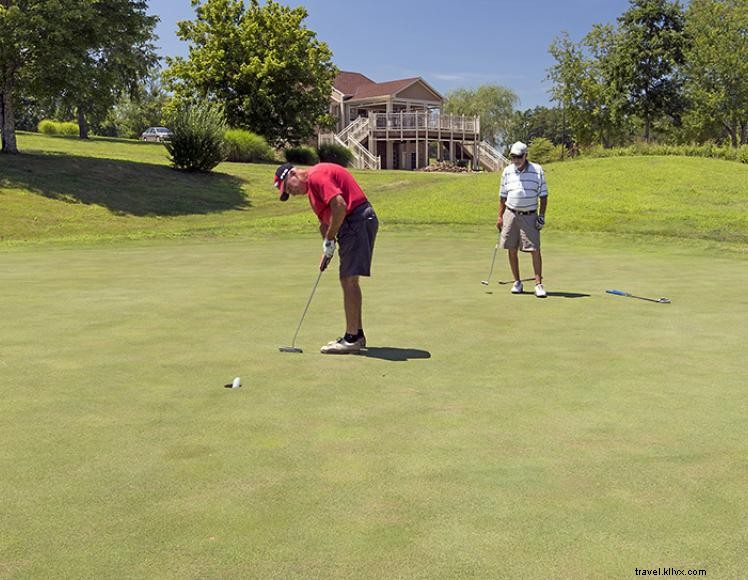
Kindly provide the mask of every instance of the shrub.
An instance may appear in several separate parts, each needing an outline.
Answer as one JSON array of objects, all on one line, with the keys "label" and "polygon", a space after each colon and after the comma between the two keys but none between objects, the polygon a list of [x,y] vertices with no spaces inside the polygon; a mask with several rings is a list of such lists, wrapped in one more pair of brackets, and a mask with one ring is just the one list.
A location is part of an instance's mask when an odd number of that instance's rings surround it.
[{"label": "shrub", "polygon": [[40,121],[37,128],[39,132],[48,135],[54,135],[75,136],[79,135],[79,128],[76,122],[61,122],[45,119]]},{"label": "shrub", "polygon": [[285,149],[285,157],[288,162],[301,165],[313,165],[319,162],[319,158],[316,151],[312,148],[308,146],[296,146]]},{"label": "shrub", "polygon": [[80,135],[80,130],[78,124],[74,122],[60,122],[59,125],[59,134],[67,136],[76,136]]},{"label": "shrub", "polygon": [[237,162],[254,162],[271,161],[274,157],[273,151],[263,136],[241,129],[229,129],[225,134],[227,160]]},{"label": "shrub", "polygon": [[171,141],[163,142],[170,155],[170,160],[175,168],[190,171],[208,172],[225,159],[225,146],[224,137],[226,130],[224,118],[222,110],[212,105],[182,105],[176,109],[169,120],[174,135]]},{"label": "shrub", "polygon": [[624,147],[605,149],[598,145],[583,148],[581,154],[585,157],[607,157],[652,155],[669,156],[684,156],[720,159],[748,163],[748,145],[744,145],[739,148],[734,148],[727,144],[720,145],[710,141],[700,144],[693,143],[677,145],[640,142]]},{"label": "shrub", "polygon": [[555,160],[556,149],[552,142],[546,138],[540,137],[532,140],[528,148],[528,159],[533,162],[541,164],[549,163]]},{"label": "shrub", "polygon": [[48,135],[52,135],[57,134],[56,122],[46,119],[43,120],[38,123],[38,132]]},{"label": "shrub", "polygon": [[319,149],[319,161],[326,162],[335,163],[344,167],[348,167],[353,159],[353,153],[348,148],[336,143],[322,144]]}]

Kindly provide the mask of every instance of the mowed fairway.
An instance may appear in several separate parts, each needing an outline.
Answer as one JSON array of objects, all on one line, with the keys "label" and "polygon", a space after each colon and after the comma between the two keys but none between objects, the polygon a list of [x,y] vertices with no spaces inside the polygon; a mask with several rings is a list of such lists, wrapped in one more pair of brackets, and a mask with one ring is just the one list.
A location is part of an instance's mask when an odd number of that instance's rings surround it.
[{"label": "mowed fairway", "polygon": [[[364,282],[365,324],[370,348],[367,356],[323,357],[317,349],[344,329],[335,270],[324,275],[299,337],[304,354],[282,354],[277,347],[289,344],[316,276],[319,238],[116,242],[109,245],[5,249],[0,254],[2,278],[0,365],[0,522],[0,578],[630,578],[636,568],[704,569],[710,578],[742,578],[747,574],[748,437],[745,348],[748,341],[748,260],[744,254],[549,232],[544,240],[548,299],[509,295],[508,286],[483,287],[495,238],[491,230],[462,236],[382,231],[375,254],[375,276]],[[607,295],[607,287],[673,301],[669,306]],[[504,253],[498,257],[493,280],[507,279]],[[236,376],[243,378],[241,390],[222,388]]]}]

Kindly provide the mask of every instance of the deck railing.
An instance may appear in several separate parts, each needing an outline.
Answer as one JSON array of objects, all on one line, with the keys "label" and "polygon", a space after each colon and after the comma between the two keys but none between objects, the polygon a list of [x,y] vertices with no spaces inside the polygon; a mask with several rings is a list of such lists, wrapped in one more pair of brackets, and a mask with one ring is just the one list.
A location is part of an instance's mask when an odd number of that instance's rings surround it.
[{"label": "deck railing", "polygon": [[400,112],[398,113],[371,113],[369,117],[375,130],[393,130],[400,131],[423,130],[451,132],[480,133],[479,118],[456,115],[449,115],[427,112]]}]

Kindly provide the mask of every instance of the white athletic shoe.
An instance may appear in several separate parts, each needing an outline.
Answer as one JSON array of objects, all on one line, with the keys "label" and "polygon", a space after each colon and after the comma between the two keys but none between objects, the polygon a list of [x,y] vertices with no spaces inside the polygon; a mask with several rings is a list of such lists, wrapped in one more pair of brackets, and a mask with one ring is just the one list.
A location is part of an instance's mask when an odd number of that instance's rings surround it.
[{"label": "white athletic shoe", "polygon": [[547,295],[542,283],[535,285],[535,296],[539,298],[545,298]]},{"label": "white athletic shoe", "polygon": [[[364,336],[355,341],[355,342],[359,344],[361,348],[366,348],[366,337]],[[343,337],[339,337],[339,338],[334,340],[327,343],[326,347],[330,347],[339,342],[343,340]]]},{"label": "white athletic shoe", "polygon": [[511,289],[511,293],[515,294],[519,294],[523,293],[523,285],[521,281],[515,281]]},{"label": "white athletic shoe", "polygon": [[337,340],[333,341],[321,347],[320,352],[323,354],[344,354],[359,353],[363,347],[364,339],[360,339],[353,342],[352,343],[345,340],[346,339],[342,337]]}]

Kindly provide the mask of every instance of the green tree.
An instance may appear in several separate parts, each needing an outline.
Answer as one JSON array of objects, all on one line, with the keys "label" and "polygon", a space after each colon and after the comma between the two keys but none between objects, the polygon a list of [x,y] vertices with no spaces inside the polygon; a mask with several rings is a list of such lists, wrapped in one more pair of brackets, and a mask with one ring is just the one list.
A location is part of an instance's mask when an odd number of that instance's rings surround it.
[{"label": "green tree", "polygon": [[540,106],[535,108],[515,112],[513,119],[507,134],[506,143],[512,143],[516,141],[521,141],[528,143],[537,138],[543,137],[558,145],[562,144],[569,145],[571,132],[565,123],[566,119],[563,111],[559,108],[549,108]]},{"label": "green tree", "polygon": [[637,115],[643,120],[643,136],[646,141],[650,140],[652,123],[665,115],[677,124],[685,107],[683,96],[680,68],[683,63],[686,40],[684,32],[684,12],[677,0],[630,0],[631,7],[618,20],[619,25],[616,44],[610,59],[612,88],[626,96],[626,110]]},{"label": "green tree", "polygon": [[196,20],[179,22],[178,36],[191,44],[189,58],[167,59],[169,66],[164,79],[178,101],[196,101],[204,99],[220,104],[231,127],[247,129],[263,136],[274,144],[299,143],[312,136],[318,126],[330,124],[329,102],[333,81],[337,71],[331,60],[332,53],[326,44],[317,40],[316,34],[303,24],[308,14],[303,7],[290,9],[272,0],[262,3],[257,0],[250,0],[248,6],[241,0],[191,0],[196,12]]},{"label": "green tree", "polygon": [[110,112],[102,126],[105,133],[115,136],[130,138],[138,138],[145,129],[151,126],[158,126],[163,124],[163,115],[167,97],[157,78],[152,76],[141,81],[133,91],[122,95]]},{"label": "green tree", "polygon": [[686,31],[690,41],[686,51],[686,91],[691,107],[689,122],[698,130],[708,130],[716,123],[720,124],[728,134],[733,148],[748,142],[748,2],[744,0],[691,0],[686,15]]},{"label": "green tree", "polygon": [[512,124],[515,107],[519,101],[517,95],[510,89],[496,85],[484,85],[474,90],[470,89],[458,89],[447,93],[444,109],[444,113],[480,117],[481,138],[493,144],[498,145],[504,143],[508,132]]},{"label": "green tree", "polygon": [[625,141],[629,132],[628,121],[625,111],[625,97],[612,88],[612,55],[618,39],[618,32],[611,25],[594,25],[591,31],[577,45],[564,33],[554,41],[548,50],[557,62],[549,70],[548,78],[554,83],[550,92],[552,99],[558,103],[564,117],[564,125],[568,126],[573,140],[583,145],[598,143],[608,147]]},{"label": "green tree", "polygon": [[76,111],[81,139],[87,138],[89,118],[100,124],[117,101],[125,93],[134,94],[138,83],[158,61],[152,41],[158,17],[147,15],[147,2],[143,0],[97,0],[91,4],[93,9],[86,24],[86,30],[80,32],[89,39],[81,48],[80,54],[65,69],[64,90],[61,101]]},{"label": "green tree", "polygon": [[21,99],[32,97],[60,107],[72,101],[79,105],[85,96],[98,102],[112,90],[113,83],[130,82],[134,60],[148,60],[151,56],[142,44],[123,46],[142,34],[151,32],[154,22],[153,17],[145,17],[139,21],[142,26],[133,26],[132,14],[142,15],[147,3],[143,0],[67,0],[63,3],[58,0],[0,0],[0,115],[2,119],[2,152],[18,152],[15,134],[15,107]]}]

